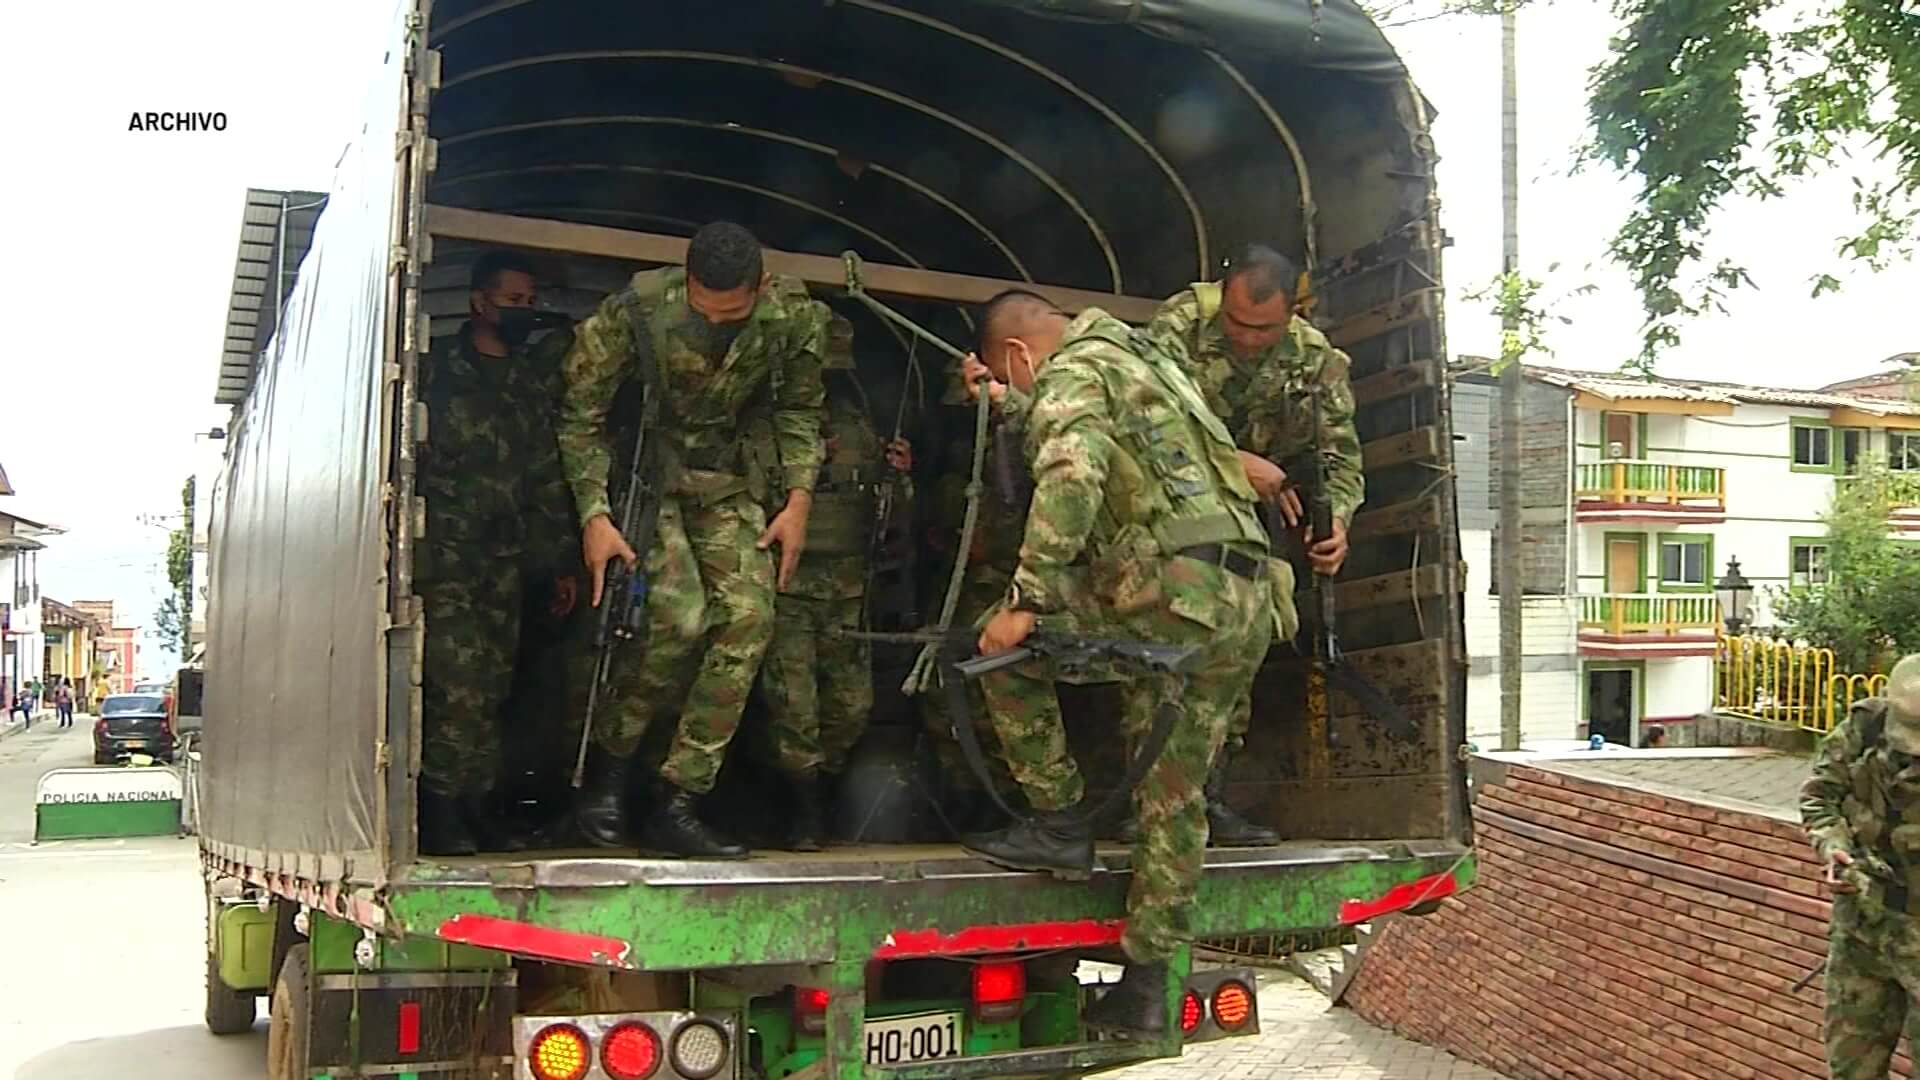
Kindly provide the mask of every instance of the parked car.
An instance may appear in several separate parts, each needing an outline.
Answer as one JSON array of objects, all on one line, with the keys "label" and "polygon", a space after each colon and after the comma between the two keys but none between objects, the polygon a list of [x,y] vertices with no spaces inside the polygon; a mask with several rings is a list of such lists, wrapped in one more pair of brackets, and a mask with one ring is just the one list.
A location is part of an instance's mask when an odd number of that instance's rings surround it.
[{"label": "parked car", "polygon": [[99,764],[115,764],[136,752],[171,764],[174,756],[175,738],[170,720],[168,694],[156,693],[111,694],[106,697],[94,729],[94,763]]},{"label": "parked car", "polygon": [[162,681],[148,681],[137,683],[131,692],[139,694],[152,693],[163,693],[170,689],[170,684]]}]

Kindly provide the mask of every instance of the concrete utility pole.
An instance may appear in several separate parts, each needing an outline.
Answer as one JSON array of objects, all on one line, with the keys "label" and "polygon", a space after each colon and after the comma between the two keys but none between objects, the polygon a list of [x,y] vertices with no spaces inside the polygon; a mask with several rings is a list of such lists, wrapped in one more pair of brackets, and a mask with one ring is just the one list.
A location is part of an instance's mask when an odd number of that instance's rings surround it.
[{"label": "concrete utility pole", "polygon": [[[1520,432],[1522,420],[1523,367],[1516,345],[1517,316],[1509,310],[1503,316],[1502,372],[1500,382],[1501,419],[1499,540],[1497,566],[1499,594],[1499,644],[1502,750],[1519,750],[1521,741],[1523,617],[1521,478]],[[1518,214],[1516,0],[1507,0],[1502,9],[1502,139],[1503,273],[1517,274],[1519,262]]]}]

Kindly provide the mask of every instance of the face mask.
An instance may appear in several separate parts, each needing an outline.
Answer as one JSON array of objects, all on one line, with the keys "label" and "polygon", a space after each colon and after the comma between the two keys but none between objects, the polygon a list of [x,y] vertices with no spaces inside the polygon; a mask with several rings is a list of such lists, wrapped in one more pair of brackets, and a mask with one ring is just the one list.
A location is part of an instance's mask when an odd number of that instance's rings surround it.
[{"label": "face mask", "polygon": [[519,307],[501,306],[496,308],[497,332],[502,341],[511,346],[519,346],[525,342],[540,322],[539,314],[531,307]]},{"label": "face mask", "polygon": [[717,359],[724,357],[746,326],[748,321],[743,319],[725,323],[714,323],[697,311],[688,308],[687,334],[697,350],[708,359]]}]

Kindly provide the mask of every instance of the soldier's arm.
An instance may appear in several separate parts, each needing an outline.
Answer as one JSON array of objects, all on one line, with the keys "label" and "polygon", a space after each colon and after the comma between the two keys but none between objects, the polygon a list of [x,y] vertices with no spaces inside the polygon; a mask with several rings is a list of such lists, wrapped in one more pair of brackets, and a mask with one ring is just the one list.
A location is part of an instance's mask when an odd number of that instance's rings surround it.
[{"label": "soldier's arm", "polygon": [[1334,515],[1349,525],[1365,498],[1365,481],[1362,463],[1362,452],[1355,421],[1356,407],[1349,379],[1350,360],[1342,350],[1329,348],[1320,371],[1322,397],[1320,443],[1325,455],[1325,477]]},{"label": "soldier's arm", "polygon": [[1102,381],[1089,365],[1058,360],[1041,375],[1045,390],[1037,394],[1028,420],[1027,445],[1035,486],[1014,581],[1027,607],[1042,613],[1057,611],[1064,602],[1068,567],[1078,559],[1089,538],[1102,502],[1109,462],[1115,450],[1112,413]]},{"label": "soldier's arm", "polygon": [[817,301],[802,299],[792,304],[792,321],[782,355],[774,359],[781,369],[774,383],[773,429],[785,492],[796,490],[812,491],[825,455],[821,436],[824,393],[822,369],[830,317],[829,308]]},{"label": "soldier's arm", "polygon": [[626,304],[631,302],[628,290],[608,296],[591,315],[574,329],[573,341],[561,365],[562,391],[556,423],[556,435],[564,479],[570,487],[579,523],[583,525],[600,515],[613,514],[607,486],[612,459],[604,424],[615,395],[634,364],[633,342]]},{"label": "soldier's arm", "polygon": [[1800,811],[1803,825],[1823,865],[1831,861],[1831,853],[1837,849],[1853,855],[1853,836],[1843,810],[1844,800],[1852,789],[1851,767],[1860,750],[1852,720],[1844,720],[1822,741],[1810,773],[1800,789]]},{"label": "soldier's arm", "polygon": [[[581,562],[579,536],[572,495],[561,461],[558,442],[557,438],[542,443],[537,459],[528,463],[535,481],[533,488],[533,527],[540,546],[548,551],[553,571],[563,576],[573,573]],[[559,400],[555,392],[559,365],[571,348],[575,332],[570,328],[553,332],[536,346],[537,361],[548,374],[542,384],[551,396],[544,399],[557,419]]]}]

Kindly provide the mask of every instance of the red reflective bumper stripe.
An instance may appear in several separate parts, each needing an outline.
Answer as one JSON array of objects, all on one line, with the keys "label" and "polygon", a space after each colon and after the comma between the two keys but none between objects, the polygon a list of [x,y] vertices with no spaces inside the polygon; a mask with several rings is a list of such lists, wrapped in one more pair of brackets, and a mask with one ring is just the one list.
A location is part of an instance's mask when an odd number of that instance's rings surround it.
[{"label": "red reflective bumper stripe", "polygon": [[443,922],[435,933],[444,940],[523,955],[598,966],[630,967],[631,944],[621,939],[556,930],[515,921],[480,915],[458,914]]},{"label": "red reflective bumper stripe", "polygon": [[419,1002],[404,1002],[399,1006],[398,1019],[397,1050],[401,1055],[411,1055],[419,1052],[421,1008]]},{"label": "red reflective bumper stripe", "polygon": [[1337,919],[1341,925],[1354,925],[1384,914],[1400,911],[1426,901],[1454,895],[1457,891],[1457,882],[1452,872],[1442,872],[1395,886],[1373,901],[1350,900],[1342,902]]},{"label": "red reflective bumper stripe", "polygon": [[994,953],[1070,947],[1086,947],[1117,944],[1121,938],[1124,920],[1081,920],[1077,921],[971,927],[949,933],[937,929],[897,930],[887,936],[873,954],[876,959],[888,959]]}]

